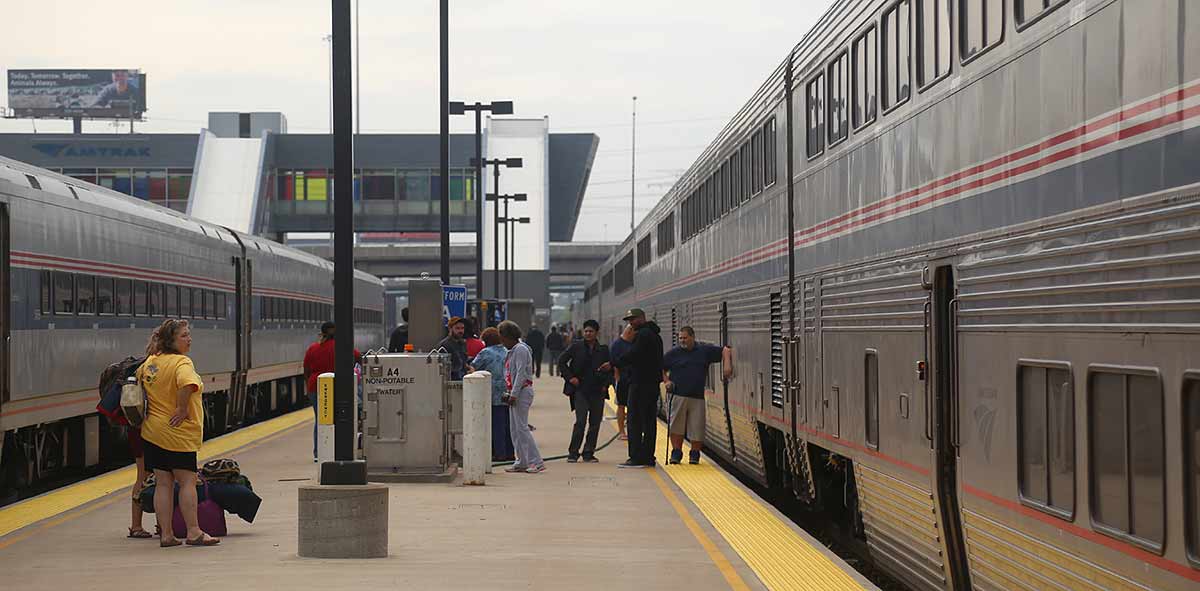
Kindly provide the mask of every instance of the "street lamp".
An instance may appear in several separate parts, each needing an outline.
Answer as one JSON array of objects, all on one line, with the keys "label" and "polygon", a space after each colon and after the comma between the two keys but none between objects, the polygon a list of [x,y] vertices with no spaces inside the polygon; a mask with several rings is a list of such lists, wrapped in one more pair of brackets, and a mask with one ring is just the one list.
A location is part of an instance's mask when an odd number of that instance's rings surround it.
[{"label": "street lamp", "polygon": [[[494,180],[493,193],[486,195],[486,201],[497,201],[497,195],[501,199],[506,199],[506,210],[508,196],[499,194],[498,188],[500,173],[500,166],[505,166],[511,168],[521,168],[523,164],[522,158],[508,158],[506,159],[471,159],[471,165],[479,167],[490,165],[494,167]],[[498,219],[494,223],[494,296],[499,299],[499,239],[498,235],[499,227]],[[482,204],[480,203],[477,210],[477,233],[481,236],[482,222]],[[482,256],[482,249],[477,237],[477,261],[481,266]],[[480,281],[478,291],[479,299],[483,298],[482,290]],[[478,269],[477,282],[482,276],[482,271]],[[523,193],[519,200],[526,200]],[[498,213],[493,217],[498,217]]]},{"label": "street lamp", "polygon": [[[530,217],[524,217],[514,218],[506,216],[499,221],[506,223],[506,229],[505,233],[506,241],[506,263],[505,265],[507,274],[506,289],[506,293],[507,297],[512,298],[515,294],[515,253],[516,249],[515,244],[515,228],[516,224],[530,224]],[[511,248],[512,255],[511,264],[509,264],[508,253]],[[524,197],[524,193],[518,195]],[[514,199],[522,201],[525,199]],[[511,230],[508,226],[512,226]]]},{"label": "street lamp", "polygon": [[482,187],[483,169],[481,135],[481,119],[483,111],[488,111],[496,115],[513,115],[513,101],[498,101],[488,104],[477,102],[472,105],[461,102],[453,101],[449,103],[450,115],[462,115],[471,110],[475,113],[475,142],[476,154],[472,162],[476,169],[476,285],[477,297],[482,299],[483,295],[482,289],[483,281],[482,224],[483,210]]},{"label": "street lamp", "polygon": [[[494,222],[494,242],[495,246],[494,250],[495,262],[494,276],[496,297],[500,298],[499,275],[499,225],[509,219],[508,205],[510,201],[522,202],[527,201],[527,194],[522,193],[508,195],[487,194],[487,201],[504,201],[504,215],[499,215],[498,209]],[[509,269],[509,227],[505,223],[504,266],[506,273]],[[509,296],[506,280],[506,286],[505,297]],[[515,262],[515,252],[512,258]]]}]

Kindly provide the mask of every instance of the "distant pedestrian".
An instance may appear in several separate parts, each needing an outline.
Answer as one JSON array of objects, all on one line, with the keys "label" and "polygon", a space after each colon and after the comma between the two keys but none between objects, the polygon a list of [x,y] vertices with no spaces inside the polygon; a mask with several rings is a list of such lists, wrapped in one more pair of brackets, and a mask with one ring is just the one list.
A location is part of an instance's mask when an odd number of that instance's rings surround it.
[{"label": "distant pedestrian", "polygon": [[608,396],[608,388],[611,381],[611,367],[608,347],[598,341],[599,325],[595,320],[587,320],[584,324],[582,341],[574,343],[564,352],[559,361],[559,372],[565,381],[564,392],[571,396],[573,409],[576,417],[568,452],[568,462],[577,462],[581,455],[584,462],[596,463],[595,452],[598,435],[604,414],[604,403]]},{"label": "distant pedestrian", "polygon": [[467,354],[465,335],[465,323],[463,318],[453,316],[449,321],[447,326],[449,333],[434,347],[435,351],[440,349],[450,356],[451,367],[450,380],[462,380],[464,375],[471,371]]},{"label": "distant pedestrian", "polygon": [[[317,417],[317,386],[318,376],[323,373],[335,373],[335,324],[328,321],[322,324],[318,340],[309,346],[303,360],[303,370],[306,386],[306,393],[314,412],[314,417]],[[317,425],[314,421],[313,430],[313,454],[314,464],[317,460]],[[361,355],[356,348],[353,353],[356,362],[361,359]]]},{"label": "distant pedestrian", "polygon": [[532,353],[528,345],[521,341],[521,328],[514,322],[506,320],[497,327],[503,344],[508,350],[504,364],[505,368],[506,390],[505,401],[510,407],[510,427],[516,458],[512,466],[506,468],[506,472],[517,472],[538,473],[546,469],[541,455],[528,424],[529,413],[534,399],[532,361]]},{"label": "distant pedestrian", "polygon": [[492,461],[514,461],[515,457],[510,428],[510,407],[502,401],[506,388],[504,361],[507,355],[507,350],[501,343],[498,330],[494,327],[487,327],[481,336],[486,346],[473,360],[471,364],[477,371],[487,371],[491,373],[492,435]]},{"label": "distant pedestrian", "polygon": [[643,309],[633,307],[623,317],[636,331],[630,348],[616,362],[619,367],[626,368],[630,380],[628,422],[627,426],[629,459],[618,466],[624,468],[652,467],[655,463],[654,451],[657,431],[656,415],[659,390],[662,380],[662,365],[663,347],[659,328],[653,321],[647,321]]},{"label": "distant pedestrian", "polygon": [[221,542],[202,531],[198,524],[197,455],[203,440],[204,415],[202,397],[204,385],[188,355],[192,342],[189,325],[186,320],[166,319],[153,333],[146,349],[147,357],[135,374],[146,393],[148,411],[142,429],[145,468],[154,472],[156,484],[154,504],[160,534],[160,547],[172,547],[185,543],[174,536],[175,483],[179,483],[178,506],[186,526],[186,544],[196,546],[212,546]]},{"label": "distant pedestrian", "polygon": [[392,332],[390,336],[388,348],[389,352],[403,352],[409,340],[409,328],[408,324],[409,318],[409,307],[404,307],[401,311],[402,321]]},{"label": "distant pedestrian", "polygon": [[629,324],[625,324],[619,336],[613,340],[609,347],[609,353],[613,363],[614,380],[617,406],[616,419],[620,440],[628,440],[626,424],[629,388],[632,381],[629,367],[623,369],[616,364],[616,360],[625,354],[632,345],[635,333],[633,327]]},{"label": "distant pedestrian", "polygon": [[566,344],[564,341],[562,333],[556,327],[552,326],[549,334],[546,340],[546,349],[549,354],[549,361],[550,365],[549,374],[551,377],[556,375],[558,360],[564,349]]},{"label": "distant pedestrian", "polygon": [[727,381],[732,375],[732,353],[730,348],[696,342],[693,327],[683,326],[678,336],[679,344],[663,356],[663,378],[666,383],[669,403],[668,420],[668,432],[672,447],[668,463],[677,464],[682,461],[682,444],[685,437],[690,441],[689,464],[699,464],[706,424],[705,419],[705,389],[709,363],[722,362],[722,378]]},{"label": "distant pedestrian", "polygon": [[481,351],[485,348],[486,344],[480,337],[474,320],[470,318],[464,318],[464,336],[466,347],[467,359],[471,360]]},{"label": "distant pedestrian", "polygon": [[524,339],[531,349],[535,377],[540,377],[543,354],[546,344],[546,336],[534,325],[529,330]]}]

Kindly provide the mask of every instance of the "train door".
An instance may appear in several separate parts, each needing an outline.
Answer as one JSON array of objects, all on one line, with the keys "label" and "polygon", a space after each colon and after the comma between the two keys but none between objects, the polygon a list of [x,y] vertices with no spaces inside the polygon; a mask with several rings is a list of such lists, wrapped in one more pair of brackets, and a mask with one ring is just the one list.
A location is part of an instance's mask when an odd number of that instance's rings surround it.
[{"label": "train door", "polygon": [[925,321],[927,370],[926,389],[926,437],[930,439],[933,458],[933,486],[940,524],[947,579],[951,589],[969,589],[970,585],[964,537],[961,524],[957,469],[958,446],[959,442],[956,331],[955,313],[956,293],[954,267],[948,263],[931,263],[923,272],[923,282],[930,293],[926,305]]},{"label": "train door", "polygon": [[[725,379],[720,364],[716,364],[721,386],[721,396],[726,424],[726,429],[728,434],[730,454],[732,458],[736,458],[736,449],[731,420],[729,394],[729,381]],[[730,341],[727,302],[722,301],[719,308],[719,334],[721,346],[728,346]]]},{"label": "train door", "polygon": [[[0,204],[0,302],[5,303],[0,308],[0,405],[10,400],[9,359],[10,327],[10,248],[9,213],[7,204]],[[3,445],[3,434],[0,432],[0,445]]]}]

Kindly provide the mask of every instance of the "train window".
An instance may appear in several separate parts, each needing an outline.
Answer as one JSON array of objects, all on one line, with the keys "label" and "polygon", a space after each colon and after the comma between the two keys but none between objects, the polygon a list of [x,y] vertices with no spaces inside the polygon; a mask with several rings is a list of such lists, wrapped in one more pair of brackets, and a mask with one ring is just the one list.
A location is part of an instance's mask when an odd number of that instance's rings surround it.
[{"label": "train window", "polygon": [[1023,362],[1018,365],[1017,377],[1019,490],[1022,502],[1066,519],[1073,518],[1075,489],[1074,389],[1069,365],[1057,363]]},{"label": "train window", "polygon": [[812,158],[822,154],[824,147],[823,143],[825,132],[824,97],[824,74],[818,74],[815,78],[808,82],[806,93],[806,102],[807,108],[806,117],[807,129],[806,144],[808,157]]},{"label": "train window", "polygon": [[752,194],[758,194],[763,189],[764,151],[763,132],[760,130],[753,134],[752,139]]},{"label": "train window", "polygon": [[909,0],[903,0],[893,5],[883,16],[881,31],[882,48],[881,53],[881,95],[882,109],[886,112],[906,102],[911,97],[911,52],[910,25],[911,17]]},{"label": "train window", "polygon": [[764,126],[764,186],[768,187],[775,183],[777,178],[776,171],[777,167],[776,158],[776,122],[775,117],[771,117]]},{"label": "train window", "polygon": [[751,185],[752,169],[751,165],[752,163],[751,144],[750,140],[746,140],[741,148],[742,170],[742,196],[741,201],[744,202],[749,200],[752,194]]},{"label": "train window", "polygon": [[1018,30],[1030,25],[1054,9],[1066,3],[1069,0],[1014,0],[1014,6],[1015,18]]},{"label": "train window", "polygon": [[54,286],[53,295],[55,302],[55,314],[73,314],[75,310],[74,283],[74,275],[67,273],[55,271],[54,274]]},{"label": "train window", "polygon": [[1193,566],[1200,566],[1200,371],[1192,371],[1185,374],[1183,384],[1184,430],[1183,438],[1184,444],[1184,477],[1186,485],[1186,534],[1189,560]]},{"label": "train window", "polygon": [[731,182],[730,167],[728,161],[724,161],[721,165],[718,172],[718,177],[720,180],[720,192],[723,212],[727,213],[733,209],[736,204],[732,191]]},{"label": "train window", "polygon": [[133,316],[147,316],[148,312],[148,293],[146,281],[133,281],[133,288],[134,303]]},{"label": "train window", "polygon": [[959,26],[960,58],[963,63],[967,63],[986,50],[999,44],[1003,38],[1004,18],[1004,0],[959,0]]},{"label": "train window", "polygon": [[652,249],[651,236],[647,234],[645,237],[638,241],[636,250],[637,256],[637,267],[640,268],[644,267],[652,261]]},{"label": "train window", "polygon": [[829,64],[827,70],[827,107],[828,123],[827,127],[828,135],[828,145],[832,147],[848,137],[847,115],[848,81],[848,54],[844,51]]},{"label": "train window", "polygon": [[96,279],[96,302],[95,300],[96,312],[100,315],[114,315],[115,299],[115,279],[108,277],[100,277]]},{"label": "train window", "polygon": [[93,315],[96,313],[95,304],[95,277],[89,275],[77,274],[75,278],[75,288],[76,313],[79,315]]},{"label": "train window", "polygon": [[217,317],[215,292],[205,290],[204,295],[204,303],[205,311],[204,316],[208,319],[216,319]]},{"label": "train window", "polygon": [[950,18],[950,0],[917,0],[917,54],[918,88],[924,89],[949,74],[951,49],[950,38],[951,31]]},{"label": "train window", "polygon": [[126,279],[118,279],[116,282],[116,308],[115,313],[119,316],[131,316],[133,313],[133,291],[132,280]]},{"label": "train window", "polygon": [[51,272],[47,270],[39,271],[40,311],[41,315],[53,315],[52,278]]},{"label": "train window", "polygon": [[1098,531],[1156,552],[1162,551],[1165,531],[1165,469],[1163,399],[1161,382],[1156,370],[1094,366],[1089,371],[1088,389],[1089,401],[1090,470],[1089,474],[1093,523]]},{"label": "train window", "polygon": [[670,212],[657,224],[657,252],[658,256],[663,256],[672,250],[674,246],[674,212]]},{"label": "train window", "polygon": [[149,306],[148,315],[152,317],[161,317],[165,316],[164,296],[165,288],[162,284],[154,283],[149,283]]},{"label": "train window", "polygon": [[175,318],[179,317],[179,290],[177,286],[166,286],[165,311],[165,315],[170,318]]},{"label": "train window", "polygon": [[226,294],[223,292],[218,292],[214,294],[215,304],[215,314],[214,318],[221,320],[225,319],[227,315],[226,302]]},{"label": "train window", "polygon": [[852,61],[853,65],[851,118],[854,129],[858,129],[876,120],[877,70],[877,40],[875,27],[871,26],[868,30],[858,37],[852,44]]},{"label": "train window", "polygon": [[866,421],[866,443],[876,450],[879,446],[879,392],[878,359],[877,349],[867,349],[865,353],[864,364],[865,413]]}]

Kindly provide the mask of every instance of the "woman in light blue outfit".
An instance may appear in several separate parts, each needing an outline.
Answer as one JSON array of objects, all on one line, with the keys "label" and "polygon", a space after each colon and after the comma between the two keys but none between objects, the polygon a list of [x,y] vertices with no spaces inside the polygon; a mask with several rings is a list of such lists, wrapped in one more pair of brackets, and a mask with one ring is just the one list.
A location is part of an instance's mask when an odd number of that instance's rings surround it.
[{"label": "woman in light blue outfit", "polygon": [[510,407],[501,400],[505,390],[504,361],[508,351],[501,343],[499,333],[495,327],[488,327],[480,336],[486,347],[478,353],[470,365],[478,371],[487,371],[491,373],[492,431],[492,461],[513,461],[515,457],[509,424],[509,415]]},{"label": "woman in light blue outfit", "polygon": [[517,472],[536,473],[545,471],[545,464],[532,434],[528,421],[529,412],[534,399],[532,350],[521,339],[521,329],[515,322],[505,320],[498,327],[502,344],[509,350],[505,360],[505,373],[507,396],[506,400],[510,407],[510,429],[517,458],[512,466],[506,468],[506,472]]}]

